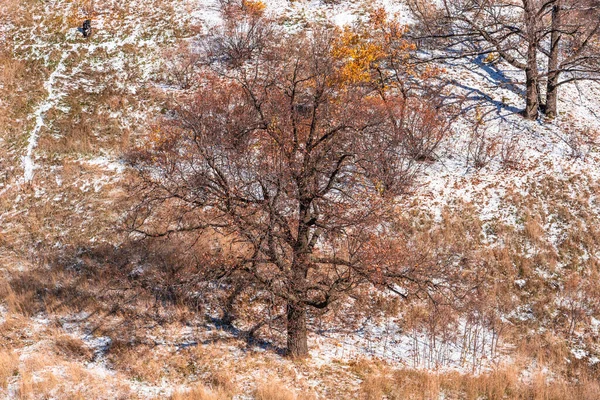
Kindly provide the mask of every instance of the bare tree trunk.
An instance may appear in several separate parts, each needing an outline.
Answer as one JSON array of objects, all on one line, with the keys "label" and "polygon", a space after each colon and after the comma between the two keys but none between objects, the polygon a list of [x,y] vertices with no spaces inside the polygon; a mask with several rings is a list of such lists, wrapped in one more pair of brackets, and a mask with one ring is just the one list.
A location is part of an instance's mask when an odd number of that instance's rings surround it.
[{"label": "bare tree trunk", "polygon": [[529,70],[526,70],[526,108],[524,112],[524,116],[528,119],[535,120],[537,117],[539,109],[538,97],[537,88],[538,90],[537,79],[537,75]]},{"label": "bare tree trunk", "polygon": [[[307,331],[307,306],[301,301],[288,300],[287,307],[287,355],[293,358],[303,358],[308,356]],[[302,253],[295,258],[301,262],[293,267],[292,274],[291,285],[295,290],[296,295],[305,293],[306,283],[306,277],[307,269],[303,267],[305,260],[305,254]],[[300,248],[305,248],[302,244]],[[304,231],[301,227],[300,232]]]},{"label": "bare tree trunk", "polygon": [[548,118],[552,118],[556,117],[557,113],[558,88],[559,76],[558,66],[559,64],[559,46],[561,38],[561,6],[559,2],[553,6],[552,17],[552,22],[551,45],[548,66],[548,76],[547,89],[546,108],[545,112]]},{"label": "bare tree trunk", "polygon": [[226,325],[231,325],[235,319],[234,310],[234,305],[237,298],[242,292],[243,288],[242,284],[236,284],[233,291],[226,298],[223,312],[222,323]]},{"label": "bare tree trunk", "polygon": [[528,45],[525,69],[526,77],[526,107],[523,113],[525,118],[533,120],[537,119],[540,105],[539,98],[539,76],[537,62],[538,43],[539,44],[537,28],[537,14],[532,0],[522,0],[525,16],[524,15]]},{"label": "bare tree trunk", "polygon": [[528,56],[526,72],[526,107],[524,113],[525,118],[533,120],[537,118],[539,110],[538,76],[537,61],[537,47],[535,43],[530,43],[528,51]]},{"label": "bare tree trunk", "polygon": [[298,227],[297,239],[294,250],[294,261],[291,268],[291,274],[289,283],[295,295],[299,297],[298,299],[289,299],[287,305],[287,354],[293,358],[303,358],[308,356],[307,333],[307,317],[306,304],[300,299],[307,293],[307,279],[309,267],[308,255],[309,251],[309,241],[310,229],[306,222],[311,219],[310,202],[303,200],[307,197],[306,190],[306,186],[304,180],[299,180],[298,186],[300,198],[298,214],[300,223]]},{"label": "bare tree trunk", "polygon": [[287,354],[294,358],[303,358],[308,355],[307,330],[306,320],[307,318],[306,308],[305,304],[289,301],[287,305]]}]

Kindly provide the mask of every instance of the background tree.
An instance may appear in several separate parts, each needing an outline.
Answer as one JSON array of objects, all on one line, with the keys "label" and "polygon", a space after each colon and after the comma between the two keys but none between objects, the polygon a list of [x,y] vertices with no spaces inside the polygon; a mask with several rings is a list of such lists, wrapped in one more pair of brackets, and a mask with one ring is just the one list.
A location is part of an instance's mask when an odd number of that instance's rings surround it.
[{"label": "background tree", "polygon": [[540,105],[538,58],[538,48],[545,32],[542,22],[551,11],[547,1],[537,0],[521,0],[517,1],[503,0],[469,0],[443,1],[440,7],[428,0],[410,0],[409,5],[412,11],[419,19],[422,39],[426,39],[436,48],[445,48],[443,54],[433,57],[436,60],[454,58],[489,56],[497,55],[514,67],[525,73],[525,109],[522,114],[529,119],[537,118]]},{"label": "background tree", "polygon": [[[433,58],[440,59],[487,56],[498,54],[501,59],[525,73],[525,109],[523,113],[526,118],[535,119],[540,109],[550,117],[556,116],[559,86],[575,81],[588,80],[598,80],[600,76],[599,48],[600,34],[600,3],[596,0],[491,0],[479,1],[471,0],[443,1],[440,8],[428,0],[410,0],[409,4],[414,14],[418,17],[422,38],[429,40],[434,48],[445,48],[444,54]],[[546,80],[546,101],[542,101],[541,83]],[[540,70],[541,55],[547,58],[547,68]]]}]

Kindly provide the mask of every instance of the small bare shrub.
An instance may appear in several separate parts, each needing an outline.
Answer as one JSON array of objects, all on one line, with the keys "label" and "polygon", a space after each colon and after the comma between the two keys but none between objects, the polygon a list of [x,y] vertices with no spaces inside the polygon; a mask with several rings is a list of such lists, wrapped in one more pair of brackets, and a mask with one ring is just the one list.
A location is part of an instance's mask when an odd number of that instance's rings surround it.
[{"label": "small bare shrub", "polygon": [[569,147],[569,157],[573,159],[584,159],[587,154],[586,147],[582,137],[579,134],[575,133],[567,136],[567,137],[564,141]]},{"label": "small bare shrub", "polygon": [[168,84],[176,85],[179,88],[185,90],[192,87],[197,66],[199,59],[199,55],[191,51],[188,45],[182,43],[175,50],[167,52],[165,55],[166,62],[164,67],[165,69],[166,80]]},{"label": "small bare shrub", "polygon": [[520,141],[518,136],[512,136],[512,137],[504,139],[501,144],[500,151],[500,159],[503,167],[507,169],[519,169],[521,164],[524,152],[524,148],[521,148]]},{"label": "small bare shrub", "polygon": [[229,67],[239,67],[250,59],[257,53],[261,52],[266,48],[266,44],[273,41],[275,33],[273,27],[263,15],[265,5],[262,1],[238,0],[220,0],[220,6],[225,22],[224,26],[211,32],[207,38],[204,51],[206,53],[203,59],[210,63],[217,61],[225,62]]},{"label": "small bare shrub", "polygon": [[563,126],[564,133],[566,133],[566,137],[559,136],[560,139],[569,147],[568,156],[573,159],[580,159],[584,160],[588,155],[594,146],[598,146],[600,143],[600,132],[589,128],[583,129],[575,127],[571,125]]},{"label": "small bare shrub", "polygon": [[451,130],[450,120],[445,114],[441,108],[432,106],[426,102],[415,98],[408,98],[402,108],[402,116],[400,122],[403,133],[403,144],[408,154],[416,161],[421,161],[436,160],[435,152],[438,148],[441,142],[450,134]]},{"label": "small bare shrub", "polygon": [[467,149],[467,166],[471,165],[476,169],[481,169],[490,163],[497,155],[498,141],[497,139],[491,137],[484,125],[477,124],[474,128],[471,134]]}]

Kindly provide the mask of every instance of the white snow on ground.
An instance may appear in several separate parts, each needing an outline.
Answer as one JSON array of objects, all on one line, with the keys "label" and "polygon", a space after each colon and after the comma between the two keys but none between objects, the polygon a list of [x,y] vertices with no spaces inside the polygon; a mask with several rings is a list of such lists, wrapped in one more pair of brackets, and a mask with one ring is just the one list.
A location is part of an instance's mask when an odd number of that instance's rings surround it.
[{"label": "white snow on ground", "polygon": [[409,23],[411,20],[407,7],[399,1],[389,0],[355,1],[341,1],[325,2],[317,0],[297,1],[290,2],[283,0],[267,0],[265,2],[269,11],[276,15],[283,15],[286,19],[286,23],[292,27],[296,25],[300,27],[304,24],[310,21],[330,21],[339,26],[350,25],[367,16],[369,11],[379,8],[384,8],[389,14],[398,18],[401,23]]},{"label": "white snow on ground", "polygon": [[368,321],[362,328],[355,332],[341,333],[333,331],[310,335],[311,354],[313,361],[318,365],[330,364],[333,360],[349,360],[365,358],[383,360],[393,366],[441,371],[453,370],[468,373],[479,373],[509,359],[498,350],[498,337],[496,333],[482,326],[470,325],[463,320],[453,332],[456,337],[445,339],[438,335],[431,335],[421,331],[404,331],[401,327],[401,319],[386,319],[382,321]]},{"label": "white snow on ground", "polygon": [[30,132],[28,140],[27,153],[23,158],[24,180],[26,182],[32,182],[35,167],[33,157],[34,150],[37,144],[38,138],[40,131],[44,125],[44,114],[56,105],[61,98],[61,94],[55,91],[55,86],[57,78],[65,71],[65,61],[72,49],[64,50],[57,66],[44,84],[44,87],[48,93],[47,97],[37,108],[34,113],[35,121],[35,125],[32,131]]},{"label": "white snow on ground", "polygon": [[[487,65],[475,60],[466,60],[447,67],[446,78],[455,82],[452,95],[457,97],[464,95],[469,99],[465,106],[478,109],[485,117],[489,140],[497,141],[496,151],[488,165],[478,171],[467,163],[467,149],[470,138],[468,128],[462,129],[460,123],[455,125],[455,135],[448,140],[441,152],[439,161],[428,167],[418,181],[421,207],[439,213],[445,207],[464,201],[479,207],[481,220],[486,221],[497,218],[509,224],[514,224],[515,211],[505,199],[509,190],[527,195],[534,184],[547,175],[562,180],[567,180],[571,177],[587,175],[594,181],[600,180],[600,157],[597,146],[583,143],[576,149],[577,143],[573,143],[571,133],[562,131],[565,124],[573,120],[573,131],[600,131],[600,121],[594,108],[596,104],[600,104],[600,85],[593,83],[578,86],[568,85],[561,87],[561,106],[564,111],[554,122],[525,121],[518,113],[524,105],[520,94],[506,88],[508,77],[519,79],[518,73],[503,65]],[[516,150],[519,154],[520,167],[516,169],[503,169],[499,147],[514,137],[517,144]]]},{"label": "white snow on ground", "polygon": [[7,310],[5,306],[6,305],[0,304],[0,324],[4,323],[6,319],[5,318],[6,312],[7,314]]}]

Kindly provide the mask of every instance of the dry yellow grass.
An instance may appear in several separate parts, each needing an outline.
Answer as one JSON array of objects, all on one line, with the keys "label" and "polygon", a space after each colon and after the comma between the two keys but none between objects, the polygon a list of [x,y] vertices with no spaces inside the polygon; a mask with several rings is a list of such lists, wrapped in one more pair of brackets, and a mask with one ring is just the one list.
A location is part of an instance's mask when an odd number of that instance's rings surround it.
[{"label": "dry yellow grass", "polygon": [[12,351],[8,350],[0,350],[0,387],[5,389],[8,383],[8,379],[18,373],[18,358]]},{"label": "dry yellow grass", "polygon": [[297,398],[296,394],[286,387],[281,383],[275,380],[271,380],[267,381],[258,383],[255,392],[255,396],[256,400],[296,400]]},{"label": "dry yellow grass", "polygon": [[[41,345],[36,353],[27,354],[19,363],[17,358],[9,357],[8,361],[12,362],[12,366],[7,370],[12,372],[15,381],[16,399],[26,400],[54,398],[61,399],[96,399],[100,400],[125,399],[133,398],[128,385],[119,380],[119,376],[98,375],[81,363],[58,356],[52,355]],[[0,360],[0,368],[4,365]]]},{"label": "dry yellow grass", "polygon": [[548,375],[539,371],[533,373],[530,381],[524,380],[521,375],[521,369],[514,365],[504,367],[495,371],[476,376],[453,373],[438,373],[409,370],[395,371],[383,369],[385,374],[380,370],[373,374],[366,376],[361,386],[360,396],[363,400],[379,400],[384,398],[392,400],[435,400],[441,398],[452,400],[477,400],[481,399],[492,400],[565,400],[569,399],[586,400],[594,400],[600,398],[600,385],[596,380],[584,379],[576,383],[567,382],[561,379],[549,379]]},{"label": "dry yellow grass", "polygon": [[[162,351],[159,346],[124,343],[122,347],[116,340],[108,355],[117,372],[128,379],[140,380],[148,384],[158,384],[162,379],[186,384],[202,375],[203,383],[190,391],[180,391],[173,395],[173,399],[219,399],[239,393],[241,385],[236,385],[233,381],[242,380],[257,371],[280,377],[281,381],[256,383],[255,398],[266,400],[298,400],[312,397],[299,394],[303,384],[294,380],[295,372],[309,366],[295,365],[287,372],[285,361],[249,353],[241,363],[228,356],[226,347],[216,350],[208,345],[177,351]],[[444,393],[448,399],[512,399],[553,400],[563,398],[595,399],[598,389],[591,376],[575,385],[562,377],[578,375],[580,371],[555,370],[559,377],[555,382],[546,382],[543,374],[533,374],[531,382],[520,382],[519,375],[525,362],[519,365],[476,377],[456,374],[439,375],[408,371],[359,367],[352,371],[363,379],[359,395],[366,399],[436,399],[439,393]],[[112,279],[119,279],[119,272],[104,264],[95,264],[91,252],[79,257],[88,263],[80,272],[62,269],[33,268],[26,272],[12,275],[13,280],[0,287],[0,298],[13,315],[0,328],[0,335],[13,338],[26,329],[18,323],[41,310],[59,315],[72,314],[82,310],[111,310],[123,300],[122,294],[112,292],[114,297],[103,297],[102,287],[115,287]],[[421,227],[410,232],[428,245],[444,244],[451,248],[460,248],[473,258],[486,263],[490,271],[501,271],[492,295],[510,300],[515,280],[521,273],[528,278],[526,290],[536,289],[536,299],[542,306],[553,295],[531,271],[536,267],[533,260],[520,259],[516,252],[525,232],[496,225],[493,232],[506,240],[507,248],[495,251],[483,251],[476,240],[466,246],[462,238],[482,231],[481,222],[473,217],[472,210],[468,209],[459,217],[450,213],[444,213],[444,220],[433,229],[428,224],[433,223],[423,218]],[[550,336],[520,341],[516,351],[525,359],[551,366],[561,365],[569,354],[558,332],[554,338]],[[130,320],[132,331],[113,330],[106,327],[102,335],[127,337],[134,332],[143,340],[145,334],[154,334],[138,329],[144,326],[142,312],[156,305],[151,293],[140,291],[135,295],[136,301],[127,305],[140,314],[116,313],[119,317],[137,315],[140,321]],[[84,361],[87,356],[76,343],[56,332],[53,327],[45,337],[55,341],[47,347],[50,354]],[[28,390],[65,390],[63,383],[54,383],[52,376],[44,374],[47,388],[34,386],[24,370],[21,385],[24,394]],[[412,313],[405,313],[404,323],[422,327],[433,311],[415,308]],[[313,371],[311,379],[319,379],[329,391],[339,383],[324,373],[320,376]],[[165,310],[177,320],[185,321],[185,314],[179,315],[181,304],[165,305]],[[344,393],[327,394],[332,399],[351,398],[349,385]],[[29,372],[42,370],[55,361],[51,360],[28,368]],[[506,334],[507,340],[517,340],[519,333],[514,329]],[[41,214],[50,211],[43,208],[37,211]],[[61,290],[54,291],[60,282]],[[587,238],[593,246],[594,238]],[[84,375],[83,380],[94,381]],[[588,233],[579,233],[587,237]]]},{"label": "dry yellow grass", "polygon": [[92,352],[85,344],[81,339],[73,337],[69,335],[63,334],[59,334],[54,340],[54,347],[56,352],[70,360],[88,361],[92,357]]},{"label": "dry yellow grass", "polygon": [[179,391],[173,394],[170,398],[172,400],[230,400],[232,396],[222,389],[210,389],[200,384],[195,387],[189,390],[183,391]]},{"label": "dry yellow grass", "polygon": [[254,394],[256,400],[309,400],[316,399],[314,394],[306,392],[297,392],[292,390],[277,379],[270,379],[270,380],[258,382],[255,389]]}]

